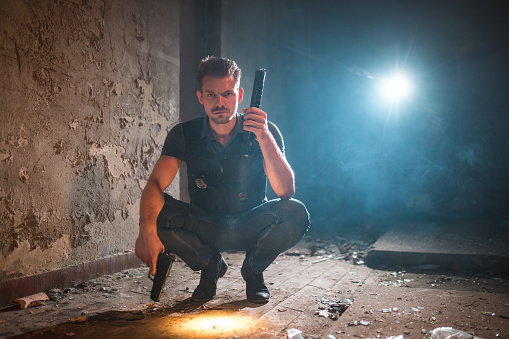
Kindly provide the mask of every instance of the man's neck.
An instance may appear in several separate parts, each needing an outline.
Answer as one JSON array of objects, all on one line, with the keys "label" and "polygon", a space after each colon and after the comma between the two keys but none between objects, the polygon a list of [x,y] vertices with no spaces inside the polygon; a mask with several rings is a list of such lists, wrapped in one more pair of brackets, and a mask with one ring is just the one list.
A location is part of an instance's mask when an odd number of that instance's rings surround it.
[{"label": "man's neck", "polygon": [[212,121],[209,119],[210,128],[213,135],[216,140],[217,141],[223,146],[225,146],[229,141],[230,140],[233,133],[236,122],[236,117],[235,117],[227,123],[225,124],[216,124]]}]

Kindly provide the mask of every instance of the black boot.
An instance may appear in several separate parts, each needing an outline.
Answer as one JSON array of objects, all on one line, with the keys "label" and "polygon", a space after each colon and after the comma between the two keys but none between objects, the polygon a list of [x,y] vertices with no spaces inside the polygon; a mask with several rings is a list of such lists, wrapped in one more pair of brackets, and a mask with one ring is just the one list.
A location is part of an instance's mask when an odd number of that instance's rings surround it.
[{"label": "black boot", "polygon": [[245,261],[241,269],[241,274],[243,278],[246,282],[246,295],[248,300],[254,303],[265,303],[269,302],[270,294],[264,282],[263,273],[255,273],[249,266]]},{"label": "black boot", "polygon": [[224,276],[225,272],[227,271],[228,265],[219,252],[214,251],[212,256],[207,266],[201,270],[201,276],[199,284],[193,293],[191,299],[194,301],[207,301],[213,298],[216,294],[217,282],[219,278]]}]

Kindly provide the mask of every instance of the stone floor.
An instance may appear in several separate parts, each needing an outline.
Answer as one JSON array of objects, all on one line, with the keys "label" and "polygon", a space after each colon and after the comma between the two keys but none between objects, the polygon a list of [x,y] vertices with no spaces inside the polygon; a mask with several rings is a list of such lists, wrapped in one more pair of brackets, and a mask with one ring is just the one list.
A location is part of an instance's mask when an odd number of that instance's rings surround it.
[{"label": "stone floor", "polygon": [[192,303],[189,298],[199,279],[199,274],[192,271],[179,261],[174,264],[160,303],[154,303],[149,300],[151,281],[147,279],[148,268],[142,267],[106,276],[63,290],[48,291],[49,302],[22,310],[14,307],[0,311],[0,338],[16,337],[21,338],[142,338],[289,338],[288,330],[294,328],[301,331],[304,338],[385,338],[396,336],[403,338],[429,338],[431,331],[443,327],[449,327],[484,338],[509,337],[509,279],[492,271],[468,275],[431,270],[375,269],[365,266],[365,259],[370,249],[377,247],[371,240],[343,238],[310,233],[297,246],[279,256],[266,272],[265,278],[272,295],[270,302],[263,305],[252,304],[245,299],[244,283],[240,275],[243,253],[231,252],[223,254],[230,266],[225,276],[219,280],[216,298],[204,304]]}]

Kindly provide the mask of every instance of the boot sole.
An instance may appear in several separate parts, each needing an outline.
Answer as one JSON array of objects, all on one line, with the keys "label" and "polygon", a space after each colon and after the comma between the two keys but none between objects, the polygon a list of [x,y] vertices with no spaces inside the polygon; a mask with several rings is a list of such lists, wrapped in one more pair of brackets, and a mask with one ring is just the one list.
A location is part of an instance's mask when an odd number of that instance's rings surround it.
[{"label": "boot sole", "polygon": [[253,303],[260,304],[265,304],[269,302],[269,299],[251,299],[247,298],[247,300]]}]

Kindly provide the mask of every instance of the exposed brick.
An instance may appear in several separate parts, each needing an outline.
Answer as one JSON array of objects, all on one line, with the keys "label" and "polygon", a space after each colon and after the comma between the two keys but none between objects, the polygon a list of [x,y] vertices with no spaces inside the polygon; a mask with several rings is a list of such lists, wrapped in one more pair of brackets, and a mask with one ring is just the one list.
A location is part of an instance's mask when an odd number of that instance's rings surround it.
[{"label": "exposed brick", "polygon": [[11,304],[12,301],[17,298],[15,286],[16,284],[16,280],[8,280],[10,281],[6,281],[0,282],[0,306],[5,306]]},{"label": "exposed brick", "polygon": [[113,273],[118,272],[120,272],[126,269],[127,267],[127,256],[123,254],[121,254],[113,256],[113,265],[112,269]]},{"label": "exposed brick", "polygon": [[135,255],[134,252],[130,252],[126,254],[127,258],[127,263],[129,268],[133,268],[135,267],[134,260]]},{"label": "exposed brick", "polygon": [[36,276],[35,281],[35,289],[39,292],[44,292],[49,290],[55,287],[57,283],[59,275],[59,271],[50,271],[52,272],[47,272]]},{"label": "exposed brick", "polygon": [[74,286],[79,284],[83,282],[84,280],[84,264],[80,264],[78,265],[69,267],[70,282],[70,286]]},{"label": "exposed brick", "polygon": [[58,272],[58,274],[56,283],[56,287],[61,288],[65,288],[69,287],[69,282],[70,282],[68,269],[69,268],[65,267],[56,272]]},{"label": "exposed brick", "polygon": [[110,256],[106,257],[98,260],[97,263],[98,263],[97,268],[98,275],[101,276],[111,274],[113,269],[113,261],[114,259]]},{"label": "exposed brick", "polygon": [[144,264],[136,255],[134,252],[130,252],[129,254],[128,252],[128,260],[129,266],[130,268],[134,268],[139,267],[139,266]]},{"label": "exposed brick", "polygon": [[60,269],[56,271],[46,272],[38,275],[17,279],[0,282],[0,307],[8,305],[15,299],[41,292],[45,292],[55,287],[62,288],[67,288],[85,281],[91,280],[103,275],[107,275],[143,265],[143,261],[136,257],[134,251],[113,256],[109,256],[98,260]]},{"label": "exposed brick", "polygon": [[83,281],[83,265],[78,265],[74,266],[70,266],[62,269],[59,272],[57,284],[59,288],[67,288],[78,284]]},{"label": "exposed brick", "polygon": [[130,266],[128,253],[125,253],[123,254],[122,255],[124,259],[124,270],[126,270],[133,267]]},{"label": "exposed brick", "polygon": [[139,259],[139,258],[135,256],[134,261],[135,266],[133,267],[138,267],[145,264]]},{"label": "exposed brick", "polygon": [[84,281],[87,281],[92,280],[98,277],[97,267],[98,265],[97,261],[92,261],[83,264],[83,277]]},{"label": "exposed brick", "polygon": [[16,279],[15,282],[15,292],[16,296],[14,297],[18,298],[32,295],[36,293],[35,286],[35,276],[29,276],[24,278]]}]

